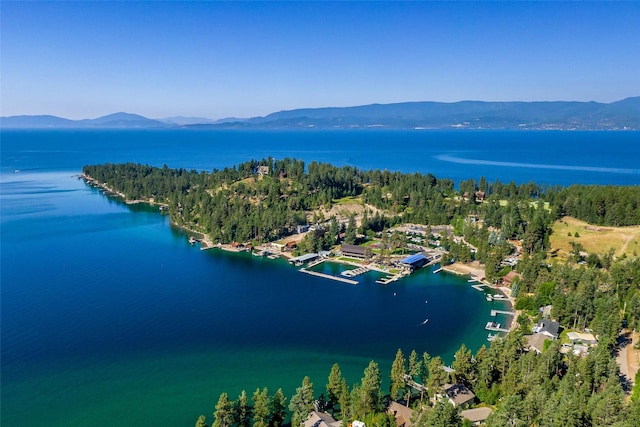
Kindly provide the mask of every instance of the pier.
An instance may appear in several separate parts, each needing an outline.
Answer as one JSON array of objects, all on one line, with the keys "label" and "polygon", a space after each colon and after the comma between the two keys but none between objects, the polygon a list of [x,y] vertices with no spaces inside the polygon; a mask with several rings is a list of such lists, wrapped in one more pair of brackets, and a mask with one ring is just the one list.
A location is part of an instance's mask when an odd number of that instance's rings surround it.
[{"label": "pier", "polygon": [[386,285],[393,281],[395,281],[403,277],[404,277],[405,273],[401,272],[400,273],[393,275],[392,275],[376,280],[376,283],[384,285]]},{"label": "pier", "polygon": [[434,274],[436,274],[442,271],[444,269],[441,267],[433,271]]},{"label": "pier", "polygon": [[491,310],[491,316],[495,317],[496,315],[501,314],[513,316],[517,315],[516,314],[516,313],[511,311],[495,310]]},{"label": "pier", "polygon": [[341,277],[327,274],[313,271],[305,269],[306,268],[302,268],[298,271],[308,274],[324,278],[342,282],[354,285],[356,285],[360,283],[357,281]]}]

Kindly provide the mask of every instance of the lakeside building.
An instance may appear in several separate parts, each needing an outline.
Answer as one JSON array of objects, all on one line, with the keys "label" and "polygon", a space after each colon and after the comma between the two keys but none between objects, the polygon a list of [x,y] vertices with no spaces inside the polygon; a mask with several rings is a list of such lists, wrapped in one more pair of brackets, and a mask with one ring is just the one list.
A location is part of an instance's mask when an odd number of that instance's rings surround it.
[{"label": "lakeside building", "polygon": [[304,427],[342,427],[342,421],[337,421],[329,414],[325,412],[321,412],[313,410],[309,415],[306,421],[303,423]]},{"label": "lakeside building", "polygon": [[491,408],[487,407],[481,407],[479,408],[469,409],[461,411],[460,416],[465,419],[470,421],[472,426],[478,426],[483,424],[492,412],[493,412]]},{"label": "lakeside building", "polygon": [[430,259],[425,256],[425,255],[421,253],[417,253],[403,259],[399,261],[400,265],[405,269],[411,270],[411,271],[422,267],[428,263]]},{"label": "lakeside building", "polygon": [[475,400],[475,394],[468,388],[462,384],[444,384],[444,394],[441,395],[440,398],[446,398],[454,407],[467,408],[473,404]]},{"label": "lakeside building", "polygon": [[412,423],[411,420],[413,416],[414,411],[408,407],[399,403],[395,401],[391,401],[387,409],[387,413],[394,416],[396,427],[411,427]]},{"label": "lakeside building", "polygon": [[319,254],[315,253],[308,253],[303,255],[289,259],[289,263],[296,265],[294,266],[299,266],[307,262],[313,261],[314,260],[318,258]]},{"label": "lakeside building", "polygon": [[362,259],[367,259],[371,257],[371,248],[357,245],[347,244],[342,244],[341,249],[342,255],[346,257],[350,257]]},{"label": "lakeside building", "polygon": [[502,278],[502,284],[507,287],[512,287],[512,284],[517,280],[521,280],[521,275],[515,271],[513,270],[506,275]]},{"label": "lakeside building", "polygon": [[549,338],[556,339],[558,338],[560,329],[560,325],[556,322],[551,321],[547,319],[543,319],[536,324],[533,329],[534,334],[542,334],[548,336]]},{"label": "lakeside building", "polygon": [[534,351],[539,354],[543,353],[544,346],[544,342],[551,339],[549,337],[543,334],[535,334],[531,335],[525,335],[524,337],[526,340],[528,345],[528,349]]}]

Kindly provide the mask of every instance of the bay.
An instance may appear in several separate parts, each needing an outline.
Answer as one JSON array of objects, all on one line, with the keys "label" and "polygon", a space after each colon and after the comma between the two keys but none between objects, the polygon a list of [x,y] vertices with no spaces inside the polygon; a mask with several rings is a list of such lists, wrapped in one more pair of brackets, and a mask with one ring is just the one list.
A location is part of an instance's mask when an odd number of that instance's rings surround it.
[{"label": "bay", "polygon": [[287,157],[401,171],[430,173],[458,181],[469,177],[555,184],[585,183],[638,184],[638,133],[329,131],[293,132],[150,130],[118,131],[1,131],[0,211],[1,215],[2,425],[192,425],[201,412],[210,418],[219,393],[227,390],[233,399],[244,388],[251,394],[257,387],[282,388],[289,397],[305,375],[311,376],[317,394],[322,392],[332,363],[338,362],[351,385],[359,380],[369,360],[377,360],[386,376],[397,348],[442,355],[449,364],[461,342],[475,350],[487,341],[484,325],[490,319],[489,310],[504,303],[490,303],[463,278],[424,270],[386,287],[375,284],[375,274],[360,276],[355,286],[301,274],[287,263],[213,250],[204,252],[188,244],[183,231],[171,227],[166,216],[144,205],[127,205],[107,197],[75,178],[84,164],[128,161],[204,170],[229,166],[252,158]]}]

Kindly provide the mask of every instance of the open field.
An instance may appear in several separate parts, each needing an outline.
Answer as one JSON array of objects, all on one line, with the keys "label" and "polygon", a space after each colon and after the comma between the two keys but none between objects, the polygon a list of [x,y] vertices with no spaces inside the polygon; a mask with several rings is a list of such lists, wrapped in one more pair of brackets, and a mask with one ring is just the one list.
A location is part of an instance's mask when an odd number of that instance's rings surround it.
[{"label": "open field", "polygon": [[[640,252],[640,226],[623,227],[601,226],[595,226],[571,217],[566,217],[554,223],[553,232],[550,237],[550,243],[553,250],[558,249],[558,259],[566,259],[571,249],[571,241],[582,244],[585,251],[590,253],[594,252],[600,255],[607,253],[613,247],[615,257],[621,256],[624,252],[628,256],[637,256]],[[580,237],[575,237],[576,233]]]}]

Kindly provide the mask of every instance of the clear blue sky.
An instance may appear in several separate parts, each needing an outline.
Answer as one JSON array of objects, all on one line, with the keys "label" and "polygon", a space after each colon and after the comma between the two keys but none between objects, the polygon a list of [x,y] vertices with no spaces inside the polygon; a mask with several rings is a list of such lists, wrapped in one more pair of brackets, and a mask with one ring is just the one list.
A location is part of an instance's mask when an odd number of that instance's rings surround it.
[{"label": "clear blue sky", "polygon": [[441,101],[478,100],[495,101],[568,100],[609,102],[640,94],[640,2],[318,2],[1,2],[1,115],[50,114],[71,118],[92,118],[122,110],[155,118],[179,115],[216,118],[257,116],[280,110],[307,107],[342,106],[410,101]]}]

